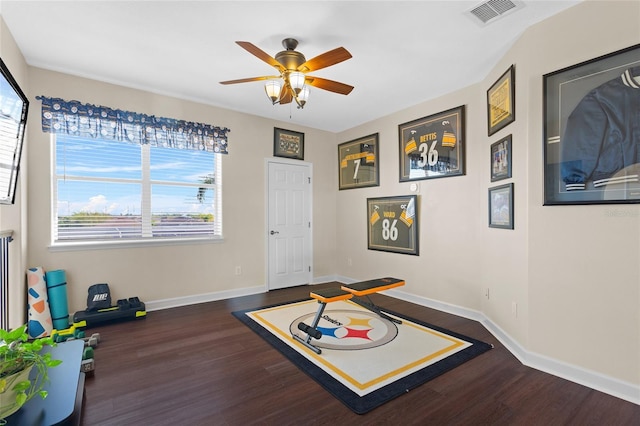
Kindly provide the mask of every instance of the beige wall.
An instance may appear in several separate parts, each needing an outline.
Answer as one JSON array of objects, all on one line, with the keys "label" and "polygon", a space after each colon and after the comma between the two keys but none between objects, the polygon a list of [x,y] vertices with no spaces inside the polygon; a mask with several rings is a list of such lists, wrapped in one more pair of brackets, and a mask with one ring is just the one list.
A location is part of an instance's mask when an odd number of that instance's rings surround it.
[{"label": "beige wall", "polygon": [[[640,383],[640,205],[615,205],[542,207],[542,159],[536,146],[542,139],[541,121],[542,74],[640,43],[640,2],[620,2],[604,1],[580,6],[530,30],[521,42],[520,52],[551,50],[548,55],[529,55],[526,77],[529,83],[524,92],[530,101],[528,141],[529,175],[527,200],[529,219],[529,343],[530,350],[634,383]],[[611,216],[606,213],[612,210],[624,211],[624,216]]]},{"label": "beige wall", "polygon": [[[254,289],[265,284],[265,202],[264,159],[272,155],[273,126],[305,132],[305,160],[313,163],[314,179],[313,219],[314,277],[364,279],[388,275],[404,278],[408,284],[402,289],[408,294],[481,313],[526,352],[636,386],[640,385],[640,207],[636,205],[613,206],[627,212],[623,217],[606,217],[611,206],[542,206],[542,75],[640,42],[640,2],[585,2],[526,31],[482,82],[336,135],[211,107],[34,68],[28,68],[29,96],[34,102],[29,122],[28,177],[28,265],[67,270],[71,311],[85,308],[87,285],[108,281],[115,298],[135,296],[150,301]],[[50,252],[49,137],[40,131],[38,95],[54,96],[158,115],[230,127],[230,154],[223,159],[225,242],[214,244],[61,252]],[[466,104],[467,175],[419,182],[420,257],[366,250],[365,198],[409,194],[409,184],[398,182],[398,155],[397,124]],[[513,178],[506,182],[515,183],[515,231],[487,228],[487,190],[490,186],[489,146],[505,134],[513,134]],[[378,132],[380,137],[380,187],[337,191],[337,143]],[[491,137],[486,136],[486,89],[513,63],[516,67],[516,122]],[[17,55],[17,68],[25,66],[14,45],[10,46],[11,55]],[[242,265],[243,275],[234,276],[234,265]],[[1,209],[0,222],[5,223],[5,208]],[[2,56],[7,49],[3,37]],[[489,287],[490,298],[483,296]]]},{"label": "beige wall", "polygon": [[[638,385],[640,381],[640,211],[639,205],[597,206],[563,206],[543,207],[542,75],[640,42],[640,2],[608,2],[583,3],[537,25],[522,36],[482,82],[339,134],[338,143],[379,131],[381,148],[381,187],[339,192],[337,200],[337,212],[355,212],[351,215],[342,214],[336,228],[339,238],[337,271],[339,275],[363,279],[386,275],[404,278],[407,283],[403,289],[412,295],[479,311],[528,352]],[[363,223],[366,197],[409,194],[409,183],[398,183],[398,124],[461,105],[467,105],[467,176],[420,181],[420,257],[367,251],[366,228]],[[486,136],[486,90],[512,63],[516,68],[516,121],[491,137]],[[509,182],[515,185],[515,230],[490,229],[487,225],[487,188]],[[489,160],[490,145],[509,133],[513,135],[513,179],[491,184]],[[606,212],[614,208],[625,210],[624,217],[607,217]],[[486,288],[490,289],[490,298],[485,297]]]},{"label": "beige wall", "polygon": [[[273,155],[273,126],[305,132],[305,160],[313,164],[314,195],[313,206],[329,206],[321,211],[332,211],[335,204],[334,176],[332,167],[335,151],[335,135],[322,131],[297,127],[291,123],[277,122],[239,113],[36,68],[30,68],[31,96],[41,95],[85,102],[160,116],[213,124],[231,129],[229,136],[229,155],[223,156],[223,209],[224,243],[174,245],[132,248],[70,251],[53,251],[49,249],[51,232],[50,153],[50,136],[40,131],[40,102],[34,100],[35,108],[29,119],[31,148],[28,159],[30,166],[29,207],[29,264],[43,266],[46,270],[65,269],[68,281],[68,295],[71,313],[86,308],[87,286],[105,281],[109,285],[114,299],[136,296],[147,302],[224,292],[230,294],[257,287],[262,291],[266,283],[265,248],[265,202],[264,159]],[[334,229],[333,215],[314,215],[313,243],[315,276],[334,272],[332,252],[337,241],[323,229]],[[241,266],[242,275],[235,275],[235,266]]]}]

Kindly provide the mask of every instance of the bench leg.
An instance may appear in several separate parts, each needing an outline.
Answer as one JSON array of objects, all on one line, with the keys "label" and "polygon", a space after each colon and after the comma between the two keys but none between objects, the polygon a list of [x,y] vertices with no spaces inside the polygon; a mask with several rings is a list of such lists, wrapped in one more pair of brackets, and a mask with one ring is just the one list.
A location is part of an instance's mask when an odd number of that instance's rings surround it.
[{"label": "bench leg", "polygon": [[369,296],[365,296],[367,300],[363,300],[363,296],[359,297],[353,297],[352,301],[369,310],[379,315],[379,316],[397,324],[402,324],[402,321],[391,317],[387,315],[379,309],[379,307],[372,302]]},{"label": "bench leg", "polygon": [[311,344],[312,335],[310,333],[316,332],[320,333],[316,328],[321,318],[323,313],[326,306],[326,303],[318,301],[319,306],[311,326],[306,326],[306,324],[302,323],[299,324],[299,329],[301,325],[305,326],[309,331],[306,331],[307,337],[304,339],[295,334],[292,337],[297,341],[301,343],[318,354],[321,354],[321,349]]}]

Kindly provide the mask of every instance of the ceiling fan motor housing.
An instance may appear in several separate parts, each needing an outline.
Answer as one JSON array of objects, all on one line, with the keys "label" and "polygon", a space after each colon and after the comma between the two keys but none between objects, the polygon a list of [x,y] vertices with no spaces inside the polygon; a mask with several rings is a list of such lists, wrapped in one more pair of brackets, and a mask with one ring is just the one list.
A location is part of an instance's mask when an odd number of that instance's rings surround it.
[{"label": "ceiling fan motor housing", "polygon": [[288,70],[292,71],[297,69],[301,65],[306,62],[305,56],[301,53],[296,51],[290,50],[285,50],[287,51],[282,51],[276,54],[275,59],[284,67]]}]

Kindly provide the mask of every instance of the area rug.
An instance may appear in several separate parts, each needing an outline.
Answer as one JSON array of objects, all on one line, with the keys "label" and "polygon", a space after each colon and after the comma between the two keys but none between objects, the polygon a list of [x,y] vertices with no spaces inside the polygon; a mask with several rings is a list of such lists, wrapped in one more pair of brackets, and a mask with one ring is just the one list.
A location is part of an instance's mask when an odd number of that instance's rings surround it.
[{"label": "area rug", "polygon": [[401,324],[390,321],[351,301],[336,301],[327,305],[318,325],[323,336],[318,340],[312,338],[311,343],[322,351],[319,355],[291,337],[294,333],[306,340],[308,336],[297,328],[300,322],[311,325],[318,309],[318,302],[312,299],[235,312],[232,314],[272,345],[292,362],[358,415],[364,414],[487,351],[493,346],[488,344],[405,316],[400,313],[384,310],[391,318],[400,320]]}]

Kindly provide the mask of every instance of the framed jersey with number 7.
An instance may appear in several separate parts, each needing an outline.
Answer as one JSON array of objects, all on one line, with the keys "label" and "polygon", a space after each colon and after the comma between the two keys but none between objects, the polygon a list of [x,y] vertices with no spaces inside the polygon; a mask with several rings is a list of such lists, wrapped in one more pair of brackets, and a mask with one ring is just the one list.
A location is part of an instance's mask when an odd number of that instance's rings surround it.
[{"label": "framed jersey with number 7", "polygon": [[465,174],[465,105],[399,125],[399,134],[400,182],[455,176]]},{"label": "framed jersey with number 7", "polygon": [[379,164],[378,133],[370,135],[347,142],[338,145],[339,173],[339,190],[376,186],[379,186]]}]

